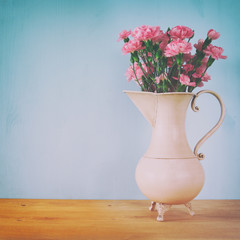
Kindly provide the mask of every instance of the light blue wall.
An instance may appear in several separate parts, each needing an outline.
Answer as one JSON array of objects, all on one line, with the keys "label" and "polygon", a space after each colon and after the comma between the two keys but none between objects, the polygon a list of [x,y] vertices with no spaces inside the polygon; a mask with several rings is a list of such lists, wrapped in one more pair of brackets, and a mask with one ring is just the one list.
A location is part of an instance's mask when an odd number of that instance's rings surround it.
[{"label": "light blue wall", "polygon": [[[144,199],[137,187],[134,178],[135,168],[139,159],[144,153],[149,143],[152,129],[122,91],[126,89],[139,90],[135,83],[128,83],[124,76],[125,71],[129,64],[129,57],[121,54],[122,43],[116,41],[119,32],[124,29],[132,29],[143,24],[160,25],[163,30],[178,25],[187,25],[195,30],[194,42],[205,37],[208,30],[212,27],[222,34],[215,44],[224,48],[228,59],[216,62],[209,71],[213,79],[205,87],[218,92],[224,100],[227,110],[225,121],[219,131],[209,139],[201,149],[207,157],[202,163],[206,174],[206,183],[198,198],[240,198],[240,159],[239,155],[240,119],[239,43],[240,1],[222,1],[197,0],[167,1],[154,0],[144,1],[115,1],[105,0],[101,1],[45,0],[0,0],[0,198],[78,198],[111,199]],[[192,113],[189,108],[187,123],[187,134],[192,147],[203,134],[218,121],[219,107],[213,97],[203,96],[199,102],[201,113]]]}]

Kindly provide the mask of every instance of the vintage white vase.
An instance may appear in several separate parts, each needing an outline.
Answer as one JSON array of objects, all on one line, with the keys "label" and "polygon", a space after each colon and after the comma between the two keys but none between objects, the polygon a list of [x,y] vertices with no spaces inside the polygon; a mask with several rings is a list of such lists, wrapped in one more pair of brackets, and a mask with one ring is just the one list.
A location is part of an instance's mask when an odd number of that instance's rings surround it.
[{"label": "vintage white vase", "polygon": [[[136,169],[136,181],[139,188],[144,195],[153,202],[149,210],[154,210],[156,204],[158,213],[157,221],[163,221],[164,214],[173,204],[185,204],[188,209],[190,214],[194,215],[190,202],[198,195],[202,188],[204,183],[204,171],[199,161],[205,157],[202,153],[198,154],[198,149],[206,139],[214,133],[221,124],[225,114],[225,110],[223,102],[215,92],[207,90],[203,90],[196,94],[183,92],[171,93],[158,93],[130,91],[124,91],[138,108],[152,126],[152,137],[150,145],[144,156],[140,160]],[[218,100],[221,106],[221,115],[218,122],[197,144],[193,152],[190,148],[186,137],[185,128],[185,119],[188,106],[190,102],[194,111],[200,110],[195,104],[197,97],[204,93],[209,93],[215,96]]]}]

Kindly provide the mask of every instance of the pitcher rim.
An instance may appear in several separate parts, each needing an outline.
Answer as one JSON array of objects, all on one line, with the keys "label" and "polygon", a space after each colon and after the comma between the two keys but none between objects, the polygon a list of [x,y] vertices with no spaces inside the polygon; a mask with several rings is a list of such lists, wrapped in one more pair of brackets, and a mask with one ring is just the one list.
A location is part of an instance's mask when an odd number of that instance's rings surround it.
[{"label": "pitcher rim", "polygon": [[127,90],[123,90],[123,92],[127,94],[128,93],[136,93],[143,94],[158,95],[193,95],[191,96],[195,95],[195,93],[185,92],[171,92],[163,93],[147,92],[141,91]]}]

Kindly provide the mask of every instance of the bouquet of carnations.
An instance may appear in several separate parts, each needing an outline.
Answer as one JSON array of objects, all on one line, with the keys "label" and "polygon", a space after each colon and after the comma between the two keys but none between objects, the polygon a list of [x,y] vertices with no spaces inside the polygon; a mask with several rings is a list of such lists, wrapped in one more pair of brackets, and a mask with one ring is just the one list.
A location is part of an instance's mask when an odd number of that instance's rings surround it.
[{"label": "bouquet of carnations", "polygon": [[[220,47],[215,46],[211,44],[212,40],[218,39],[220,35],[219,33],[212,29],[208,31],[206,40],[200,39],[194,45],[196,52],[193,56],[191,53],[192,49],[192,45],[190,42],[194,35],[194,31],[190,28],[185,26],[177,26],[171,29],[169,27],[165,33],[161,30],[159,26],[144,26],[137,27],[132,31],[123,30],[119,35],[118,41],[123,40],[124,42],[122,49],[124,55],[129,53],[131,64],[125,74],[128,81],[133,80],[140,86],[142,91],[161,93],[168,92],[192,92],[196,87],[200,87],[211,78],[207,71],[214,61],[220,59],[227,59],[222,54],[224,50]],[[132,39],[129,38],[131,35]]]}]

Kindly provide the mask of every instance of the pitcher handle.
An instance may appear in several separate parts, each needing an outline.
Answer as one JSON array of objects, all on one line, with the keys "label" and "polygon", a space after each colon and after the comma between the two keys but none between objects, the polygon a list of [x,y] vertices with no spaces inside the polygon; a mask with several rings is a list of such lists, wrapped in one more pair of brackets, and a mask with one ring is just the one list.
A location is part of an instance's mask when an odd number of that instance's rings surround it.
[{"label": "pitcher handle", "polygon": [[222,123],[224,119],[225,113],[225,107],[223,102],[218,94],[212,91],[208,90],[203,90],[194,95],[194,96],[191,103],[192,110],[195,112],[199,111],[199,107],[197,106],[195,106],[195,102],[198,97],[202,94],[204,93],[208,93],[216,97],[220,104],[221,108],[221,114],[219,119],[216,125],[205,135],[199,140],[194,149],[194,153],[197,157],[199,160],[203,160],[205,157],[206,156],[202,153],[198,153],[198,151],[202,144],[218,129]]}]

